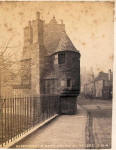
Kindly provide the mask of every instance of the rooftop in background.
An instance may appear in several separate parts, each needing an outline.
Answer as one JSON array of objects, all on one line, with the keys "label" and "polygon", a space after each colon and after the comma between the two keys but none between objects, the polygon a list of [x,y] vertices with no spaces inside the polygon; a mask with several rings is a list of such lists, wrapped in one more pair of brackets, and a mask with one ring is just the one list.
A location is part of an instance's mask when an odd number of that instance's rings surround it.
[{"label": "rooftop in background", "polygon": [[101,71],[101,73],[100,71],[98,75],[95,79],[95,81],[98,80],[108,80],[112,81],[113,79],[113,72],[112,74],[111,69],[109,69],[108,73],[105,73]]},{"label": "rooftop in background", "polygon": [[101,72],[99,72],[98,76],[94,79],[96,80],[108,80],[108,73]]}]

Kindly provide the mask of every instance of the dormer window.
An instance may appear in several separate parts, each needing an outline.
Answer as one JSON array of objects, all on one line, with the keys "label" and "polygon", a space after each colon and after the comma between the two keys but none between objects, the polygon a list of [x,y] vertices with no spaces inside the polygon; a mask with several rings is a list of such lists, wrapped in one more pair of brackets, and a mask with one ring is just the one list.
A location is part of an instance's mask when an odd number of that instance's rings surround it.
[{"label": "dormer window", "polygon": [[58,56],[58,63],[60,64],[64,64],[65,62],[65,53],[59,53]]}]

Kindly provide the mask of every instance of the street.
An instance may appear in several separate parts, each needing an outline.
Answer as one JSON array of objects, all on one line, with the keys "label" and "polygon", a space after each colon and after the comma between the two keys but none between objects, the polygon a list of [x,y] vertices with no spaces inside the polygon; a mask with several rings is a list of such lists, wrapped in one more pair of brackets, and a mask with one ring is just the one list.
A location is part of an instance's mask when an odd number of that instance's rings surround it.
[{"label": "street", "polygon": [[55,119],[49,123],[27,137],[12,147],[13,148],[76,148],[80,149],[87,148],[111,148],[111,131],[112,109],[112,105],[111,101],[105,100],[92,100],[80,99],[79,98],[77,107],[78,111],[76,115],[63,115],[59,116]]},{"label": "street", "polygon": [[[111,148],[111,140],[112,122],[112,101],[110,100],[106,100],[92,99],[88,100],[84,99],[86,100],[79,100],[78,102],[80,105],[82,107],[87,111],[88,115],[88,122],[87,129],[89,133],[89,138],[85,138],[87,139],[86,142],[88,144],[90,144],[90,149],[91,147],[96,148]],[[86,137],[88,137],[87,135]]]}]

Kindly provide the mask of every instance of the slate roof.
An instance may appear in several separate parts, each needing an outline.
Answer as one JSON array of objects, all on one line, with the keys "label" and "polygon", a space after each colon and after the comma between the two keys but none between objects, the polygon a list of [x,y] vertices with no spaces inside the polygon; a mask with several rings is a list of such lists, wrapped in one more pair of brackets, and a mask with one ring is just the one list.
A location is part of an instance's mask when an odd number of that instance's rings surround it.
[{"label": "slate roof", "polygon": [[55,52],[68,50],[72,51],[77,52],[77,50],[74,46],[73,44],[65,32],[62,32],[61,37],[61,38]]}]

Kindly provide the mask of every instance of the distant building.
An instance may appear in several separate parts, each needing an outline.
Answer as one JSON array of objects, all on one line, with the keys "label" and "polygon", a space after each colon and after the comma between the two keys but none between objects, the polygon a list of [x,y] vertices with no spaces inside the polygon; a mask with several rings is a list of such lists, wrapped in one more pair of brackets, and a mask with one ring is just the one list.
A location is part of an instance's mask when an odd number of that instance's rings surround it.
[{"label": "distant building", "polygon": [[113,79],[113,75],[111,71],[110,69],[108,73],[100,72],[99,72],[98,76],[93,80],[95,81],[91,81],[91,82],[84,85],[84,93],[86,97],[90,97],[93,98],[93,97],[97,98],[101,98],[105,99],[112,98],[112,89]]}]

